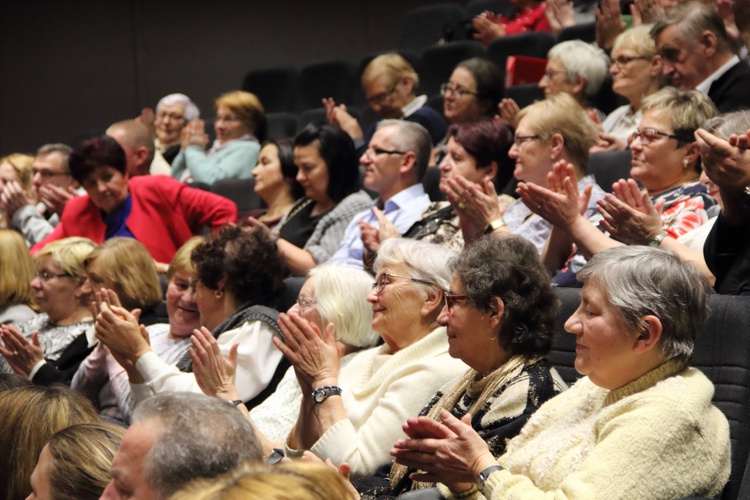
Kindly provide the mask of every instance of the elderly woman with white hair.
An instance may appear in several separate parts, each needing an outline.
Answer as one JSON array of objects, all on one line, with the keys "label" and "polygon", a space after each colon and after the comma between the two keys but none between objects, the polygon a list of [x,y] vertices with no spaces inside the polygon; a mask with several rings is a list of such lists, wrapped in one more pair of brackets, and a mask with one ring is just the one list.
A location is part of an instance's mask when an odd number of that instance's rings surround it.
[{"label": "elderly woman with white hair", "polygon": [[196,104],[187,96],[181,93],[173,93],[163,97],[158,101],[155,111],[150,108],[144,108],[137,120],[152,129],[154,134],[155,151],[150,170],[151,174],[171,175],[171,164],[180,151],[181,145],[181,132],[186,125],[194,120],[200,118],[200,111]]},{"label": "elderly woman with white hair", "polygon": [[[340,358],[340,368],[344,367],[359,350],[375,346],[379,336],[371,329],[372,311],[367,299],[372,285],[371,275],[359,269],[331,264],[323,264],[312,269],[299,294],[298,300],[289,310],[289,314],[295,314],[309,321],[322,331],[330,322],[333,326]],[[274,447],[281,447],[297,419],[302,391],[296,377],[294,369],[290,367],[272,394],[262,403],[251,410],[248,415],[263,446],[264,456],[271,454]],[[194,374],[204,393],[231,401],[241,399],[234,384],[235,367],[221,355],[212,336],[198,331],[194,335],[193,344]]]},{"label": "elderly woman with white hair", "polygon": [[389,239],[381,245],[374,267],[377,278],[368,297],[373,312],[372,329],[380,335],[385,344],[358,354],[340,371],[333,326],[329,324],[322,330],[298,314],[282,315],[279,321],[288,343],[274,342],[294,366],[303,394],[298,421],[286,442],[288,451],[308,449],[322,459],[330,458],[335,464],[348,463],[354,476],[370,475],[390,461],[388,453],[393,442],[404,436],[400,425],[408,416],[417,414],[422,407],[443,384],[465,372],[468,366],[451,357],[445,328],[438,325],[438,316],[443,308],[444,292],[449,286],[451,277],[449,263],[454,254],[442,247],[408,239]]},{"label": "elderly woman with white hair", "polygon": [[441,493],[451,498],[562,498],[653,499],[698,496],[713,497],[720,493],[731,472],[729,425],[721,411],[712,404],[713,384],[701,371],[687,366],[697,336],[707,316],[707,297],[710,287],[696,269],[669,251],[640,247],[617,247],[596,255],[578,275],[584,283],[580,306],[564,327],[576,336],[575,369],[584,376],[572,388],[547,402],[532,416],[519,435],[508,443],[506,453],[496,460],[472,427],[443,411],[442,424],[424,417],[407,421],[405,428],[411,439],[399,441],[392,452],[397,462],[424,471],[415,478],[442,482]]}]

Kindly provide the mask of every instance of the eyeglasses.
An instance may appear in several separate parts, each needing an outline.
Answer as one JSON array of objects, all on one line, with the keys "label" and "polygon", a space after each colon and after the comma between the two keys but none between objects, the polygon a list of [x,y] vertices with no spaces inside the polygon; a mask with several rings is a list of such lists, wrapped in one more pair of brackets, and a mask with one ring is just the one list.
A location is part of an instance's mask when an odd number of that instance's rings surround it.
[{"label": "eyeglasses", "polygon": [[47,282],[55,278],[72,277],[72,275],[68,273],[56,274],[50,273],[46,270],[40,271],[37,270],[35,273],[36,277],[40,278],[42,281]]},{"label": "eyeglasses", "polygon": [[300,310],[315,306],[317,304],[317,300],[311,297],[300,295],[297,300],[297,304]]},{"label": "eyeglasses", "polygon": [[541,135],[516,135],[514,139],[514,143],[516,147],[520,147],[525,143],[531,140],[541,139]]},{"label": "eyeglasses", "polygon": [[674,139],[680,142],[681,138],[675,135],[662,132],[651,128],[647,128],[642,130],[637,130],[630,134],[628,141],[629,147],[636,138],[640,138],[642,144],[646,145],[651,143],[656,140],[660,137],[664,137]]},{"label": "eyeglasses", "polygon": [[635,60],[640,60],[638,59],[646,60],[650,58],[643,56],[626,56],[622,55],[612,59],[612,63],[616,66],[621,69],[626,65]]},{"label": "eyeglasses", "polygon": [[173,113],[160,112],[156,114],[156,119],[159,120],[165,121],[169,119],[170,120],[178,122],[182,121],[186,120],[185,119],[184,115],[181,115]]},{"label": "eyeglasses", "polygon": [[556,74],[566,74],[567,72],[568,71],[556,70],[551,70],[547,69],[543,74],[543,76],[547,78],[548,80],[552,80]]},{"label": "eyeglasses", "polygon": [[402,155],[408,153],[404,151],[392,150],[387,150],[376,147],[369,146],[365,151],[366,154],[370,154],[370,151],[373,156],[387,155],[391,155],[395,154]]},{"label": "eyeglasses", "polygon": [[397,278],[404,279],[425,284],[430,285],[436,285],[436,283],[431,282],[410,277],[394,275],[392,274],[384,273],[378,276],[372,287],[376,294],[380,294],[388,283],[388,278]]},{"label": "eyeglasses", "polygon": [[369,104],[375,104],[379,105],[384,103],[395,91],[396,85],[394,86],[386,91],[386,92],[369,97],[366,98],[366,102]]},{"label": "eyeglasses", "polygon": [[464,300],[468,300],[468,295],[461,295],[453,294],[449,291],[444,294],[444,299],[445,305],[449,311],[455,306],[458,301]]},{"label": "eyeglasses", "polygon": [[56,172],[49,170],[32,168],[33,175],[39,175],[43,178],[48,179],[57,176],[70,176],[70,173],[66,172]]},{"label": "eyeglasses", "polygon": [[458,86],[453,86],[448,83],[442,83],[440,89],[441,95],[445,97],[449,94],[455,95],[459,97],[463,97],[467,95],[479,96],[478,92],[471,91],[462,87]]}]

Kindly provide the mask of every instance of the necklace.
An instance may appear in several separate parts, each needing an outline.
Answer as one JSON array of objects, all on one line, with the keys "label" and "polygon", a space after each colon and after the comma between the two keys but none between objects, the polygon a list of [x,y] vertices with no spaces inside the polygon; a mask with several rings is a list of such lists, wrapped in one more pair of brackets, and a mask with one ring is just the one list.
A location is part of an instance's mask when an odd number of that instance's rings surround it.
[{"label": "necklace", "polygon": [[297,206],[289,215],[283,223],[279,227],[277,230],[279,230],[297,215],[304,209],[310,205],[314,201],[309,198],[307,200]]}]

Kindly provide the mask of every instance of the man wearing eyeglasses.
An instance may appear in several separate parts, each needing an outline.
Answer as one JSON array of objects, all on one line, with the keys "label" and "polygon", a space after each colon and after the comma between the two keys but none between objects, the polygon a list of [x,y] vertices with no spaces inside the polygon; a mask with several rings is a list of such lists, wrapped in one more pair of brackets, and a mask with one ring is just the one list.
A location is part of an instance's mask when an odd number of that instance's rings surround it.
[{"label": "man wearing eyeglasses", "polygon": [[728,37],[721,17],[712,7],[695,2],[686,4],[680,5],[671,10],[652,28],[651,33],[655,41],[657,52],[663,59],[663,72],[673,86],[684,90],[695,89],[708,95],[722,114],[742,108],[750,107],[750,65],[740,60],[734,52],[734,42]]},{"label": "man wearing eyeglasses", "polygon": [[57,224],[67,201],[73,197],[83,193],[77,182],[70,174],[68,160],[71,150],[69,146],[57,143],[44,145],[38,150],[32,167],[34,174],[32,182],[36,199],[31,199],[17,182],[8,183],[0,196],[0,207],[5,210],[12,227],[20,231],[30,246],[44,239],[54,228]]},{"label": "man wearing eyeglasses", "polygon": [[421,218],[421,214],[431,202],[421,183],[421,179],[428,165],[432,144],[429,134],[425,128],[418,124],[402,120],[383,120],[379,124],[367,148],[359,161],[365,167],[364,186],[379,195],[371,209],[361,212],[355,216],[348,226],[343,239],[330,262],[362,269],[364,249],[363,234],[373,233],[379,226],[379,220],[382,216],[398,229],[399,234],[403,234],[412,224]]}]

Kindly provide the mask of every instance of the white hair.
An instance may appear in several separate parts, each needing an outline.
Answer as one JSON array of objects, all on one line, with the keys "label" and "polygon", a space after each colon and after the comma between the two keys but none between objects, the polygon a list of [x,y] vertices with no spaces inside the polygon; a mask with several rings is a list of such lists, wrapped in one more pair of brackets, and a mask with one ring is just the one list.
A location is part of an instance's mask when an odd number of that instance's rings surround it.
[{"label": "white hair", "polygon": [[610,63],[609,57],[598,47],[579,40],[571,40],[559,43],[552,47],[548,53],[548,60],[557,60],[566,68],[568,82],[574,82],[578,76],[584,77],[586,82],[582,92],[582,99],[589,104],[593,102],[602,85],[607,74]]},{"label": "white hair", "polygon": [[200,111],[196,104],[187,96],[181,93],[173,93],[161,98],[157,104],[156,111],[158,112],[161,106],[167,105],[171,105],[179,103],[185,106],[184,114],[187,121],[191,121],[200,118]]},{"label": "white hair", "polygon": [[[383,267],[397,265],[404,265],[409,271],[412,278],[434,283],[443,290],[449,289],[452,273],[450,264],[455,255],[452,251],[440,246],[416,240],[401,238],[392,238],[387,240],[380,245],[374,267],[377,274]],[[415,281],[415,285],[421,285]]]}]

